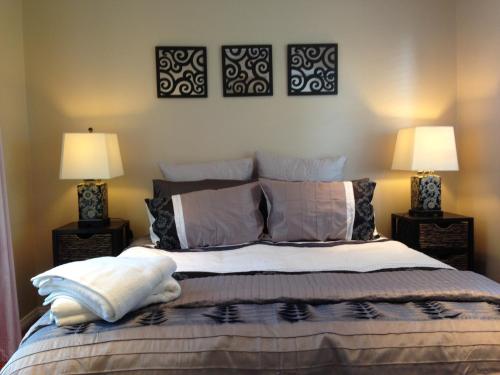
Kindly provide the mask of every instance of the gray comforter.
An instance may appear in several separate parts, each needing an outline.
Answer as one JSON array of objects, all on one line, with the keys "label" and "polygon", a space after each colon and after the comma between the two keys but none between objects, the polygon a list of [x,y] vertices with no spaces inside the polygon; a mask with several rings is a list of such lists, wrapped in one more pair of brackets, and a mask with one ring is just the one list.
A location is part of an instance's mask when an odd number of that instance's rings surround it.
[{"label": "gray comforter", "polygon": [[485,374],[500,373],[500,285],[476,273],[450,270],[406,270],[366,273],[333,273],[230,275],[181,280],[182,298],[167,304],[150,306],[129,314],[116,324],[97,322],[59,328],[50,323],[47,316],[42,317],[32,328],[18,350],[3,370],[1,375],[22,374],[146,373],[151,374],[242,374],[251,373],[274,374],[435,374]]}]

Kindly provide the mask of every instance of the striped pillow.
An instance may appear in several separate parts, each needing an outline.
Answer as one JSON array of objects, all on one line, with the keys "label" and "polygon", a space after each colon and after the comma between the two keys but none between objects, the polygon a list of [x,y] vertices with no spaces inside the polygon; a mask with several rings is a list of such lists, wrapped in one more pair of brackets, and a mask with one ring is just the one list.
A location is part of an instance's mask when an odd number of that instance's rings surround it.
[{"label": "striped pillow", "polygon": [[186,249],[246,243],[259,240],[263,230],[263,218],[259,208],[261,197],[261,190],[258,183],[254,182],[235,187],[216,190],[206,190],[174,195],[169,199],[162,197],[146,201],[155,219],[153,229],[160,239],[156,246],[167,250],[178,249]]},{"label": "striped pillow", "polygon": [[331,182],[315,182],[309,181],[295,182],[259,179],[268,204],[268,217],[267,224],[270,236],[273,241],[321,241],[341,239],[348,240],[372,240],[375,227],[372,200],[376,183],[367,179],[353,181]]}]

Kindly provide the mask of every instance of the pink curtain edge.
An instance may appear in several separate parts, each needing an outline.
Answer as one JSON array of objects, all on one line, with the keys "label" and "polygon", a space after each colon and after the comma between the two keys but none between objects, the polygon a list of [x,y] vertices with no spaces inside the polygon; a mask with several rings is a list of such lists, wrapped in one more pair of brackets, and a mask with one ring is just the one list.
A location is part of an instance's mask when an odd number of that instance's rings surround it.
[{"label": "pink curtain edge", "polygon": [[6,363],[10,357],[16,350],[21,339],[21,333],[14,264],[11,232],[5,170],[2,133],[0,128],[0,285],[3,285],[0,289],[0,361]]}]

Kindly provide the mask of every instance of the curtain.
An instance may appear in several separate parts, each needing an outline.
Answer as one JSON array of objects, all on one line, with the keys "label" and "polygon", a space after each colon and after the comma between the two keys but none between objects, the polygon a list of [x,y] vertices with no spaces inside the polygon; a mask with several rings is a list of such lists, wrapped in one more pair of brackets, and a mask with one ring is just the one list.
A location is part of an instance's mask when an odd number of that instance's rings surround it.
[{"label": "curtain", "polygon": [[6,188],[5,173],[5,168],[3,156],[2,138],[0,132],[0,369],[16,349],[21,339],[20,325],[17,296],[15,281],[11,232]]}]

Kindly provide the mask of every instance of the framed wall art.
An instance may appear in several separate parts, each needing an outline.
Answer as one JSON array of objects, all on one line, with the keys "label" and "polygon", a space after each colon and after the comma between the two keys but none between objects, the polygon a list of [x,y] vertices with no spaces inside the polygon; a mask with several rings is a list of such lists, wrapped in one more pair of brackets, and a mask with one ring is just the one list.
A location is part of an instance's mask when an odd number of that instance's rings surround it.
[{"label": "framed wall art", "polygon": [[273,96],[272,45],[227,45],[221,47],[222,56],[223,90],[223,97],[229,97],[260,96]]},{"label": "framed wall art", "polygon": [[155,48],[156,60],[157,86],[157,94],[158,98],[207,98],[207,51],[206,47],[188,47],[166,46],[159,46]]},{"label": "framed wall art", "polygon": [[289,44],[287,49],[288,65],[288,95],[294,96],[299,95],[338,95],[338,45],[333,44]]}]

